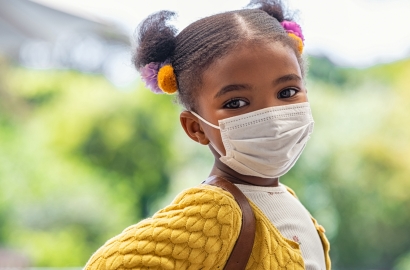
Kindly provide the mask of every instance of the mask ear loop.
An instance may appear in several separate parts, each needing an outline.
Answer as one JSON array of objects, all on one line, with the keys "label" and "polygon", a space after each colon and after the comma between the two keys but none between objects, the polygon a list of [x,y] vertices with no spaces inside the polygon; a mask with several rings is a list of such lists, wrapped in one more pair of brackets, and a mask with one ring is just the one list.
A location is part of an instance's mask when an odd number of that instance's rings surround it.
[{"label": "mask ear loop", "polygon": [[202,121],[208,125],[212,127],[220,130],[220,127],[209,122],[204,119],[196,113],[192,111],[190,111],[190,112]]},{"label": "mask ear loop", "polygon": [[[212,127],[220,130],[220,127],[213,124],[207,121],[200,116],[196,113],[192,111],[190,111],[190,112],[202,121],[208,125]],[[216,152],[218,152],[218,154],[222,157],[223,155],[214,144],[210,141],[209,142],[209,143]]]}]

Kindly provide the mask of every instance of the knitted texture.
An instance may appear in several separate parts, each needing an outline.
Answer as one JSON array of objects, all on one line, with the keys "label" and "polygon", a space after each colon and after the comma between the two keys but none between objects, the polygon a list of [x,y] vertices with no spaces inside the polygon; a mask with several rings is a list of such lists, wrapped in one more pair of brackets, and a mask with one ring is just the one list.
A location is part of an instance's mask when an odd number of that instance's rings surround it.
[{"label": "knitted texture", "polygon": [[[106,242],[91,258],[85,268],[85,270],[144,269],[223,269],[238,236],[241,225],[241,211],[231,194],[217,187],[206,185],[200,185],[199,187],[188,189],[183,192],[167,207],[159,211],[151,218],[146,219],[126,229],[119,235]],[[254,246],[249,260],[246,269],[304,269],[304,264],[298,244],[282,237],[278,231],[255,205],[251,203],[256,219],[256,230]]]}]

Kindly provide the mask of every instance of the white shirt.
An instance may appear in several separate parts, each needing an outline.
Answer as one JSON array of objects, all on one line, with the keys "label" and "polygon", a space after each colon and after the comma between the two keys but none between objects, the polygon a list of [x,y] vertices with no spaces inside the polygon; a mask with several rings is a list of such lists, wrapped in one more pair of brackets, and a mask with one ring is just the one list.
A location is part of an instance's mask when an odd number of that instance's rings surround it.
[{"label": "white shirt", "polygon": [[263,212],[284,237],[295,242],[299,243],[306,270],[324,270],[326,269],[324,252],[320,237],[312,221],[309,213],[305,207],[291,194],[287,190],[285,186],[281,185],[277,187],[268,187],[245,185],[235,184],[245,195],[249,199]]}]

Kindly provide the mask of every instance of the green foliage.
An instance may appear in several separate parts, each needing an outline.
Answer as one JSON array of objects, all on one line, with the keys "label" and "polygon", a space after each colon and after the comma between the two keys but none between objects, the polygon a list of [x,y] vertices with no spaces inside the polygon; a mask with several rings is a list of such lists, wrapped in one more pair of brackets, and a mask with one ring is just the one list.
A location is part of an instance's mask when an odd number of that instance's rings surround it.
[{"label": "green foliage", "polygon": [[394,270],[405,270],[410,269],[410,252],[400,257],[394,268]]},{"label": "green foliage", "polygon": [[355,69],[342,68],[336,65],[328,58],[324,56],[320,56],[316,57],[309,57],[308,61],[309,63],[309,70],[308,75],[310,79],[315,81],[327,83],[333,85],[344,86],[348,85],[356,84],[360,77],[356,76]]},{"label": "green foliage", "polygon": [[117,91],[101,77],[78,74],[74,72],[36,71],[3,67],[3,84],[0,89],[0,106],[0,245],[20,250],[28,255],[36,266],[82,266],[93,252],[108,239],[133,223],[148,215],[157,199],[166,193],[174,157],[169,149],[174,132],[175,126],[168,118],[177,118],[177,107],[170,102],[170,96],[153,96],[143,88],[139,91]]}]

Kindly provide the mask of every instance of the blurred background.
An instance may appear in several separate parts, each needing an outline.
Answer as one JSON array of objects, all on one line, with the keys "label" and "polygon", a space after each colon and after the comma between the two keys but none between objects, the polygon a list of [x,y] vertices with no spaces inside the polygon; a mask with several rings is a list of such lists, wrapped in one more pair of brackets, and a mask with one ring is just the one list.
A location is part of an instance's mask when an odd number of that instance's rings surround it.
[{"label": "blurred background", "polygon": [[[0,269],[25,268],[39,269],[66,268],[81,269],[93,252],[108,239],[169,203],[180,190],[196,185],[206,178],[213,162],[208,149],[192,142],[181,130],[178,118],[181,108],[173,102],[173,97],[153,94],[141,83],[130,61],[134,29],[150,13],[163,9],[178,11],[179,17],[174,23],[180,30],[194,20],[217,12],[243,8],[249,1],[241,0],[211,1],[64,0],[0,0]],[[410,2],[406,0],[378,0],[312,1],[290,0],[287,5],[298,10],[297,16],[306,36],[306,54],[311,66],[307,84],[315,121],[315,131],[299,163],[280,180],[294,189],[303,203],[327,230],[334,269],[410,269],[410,30]]]}]

